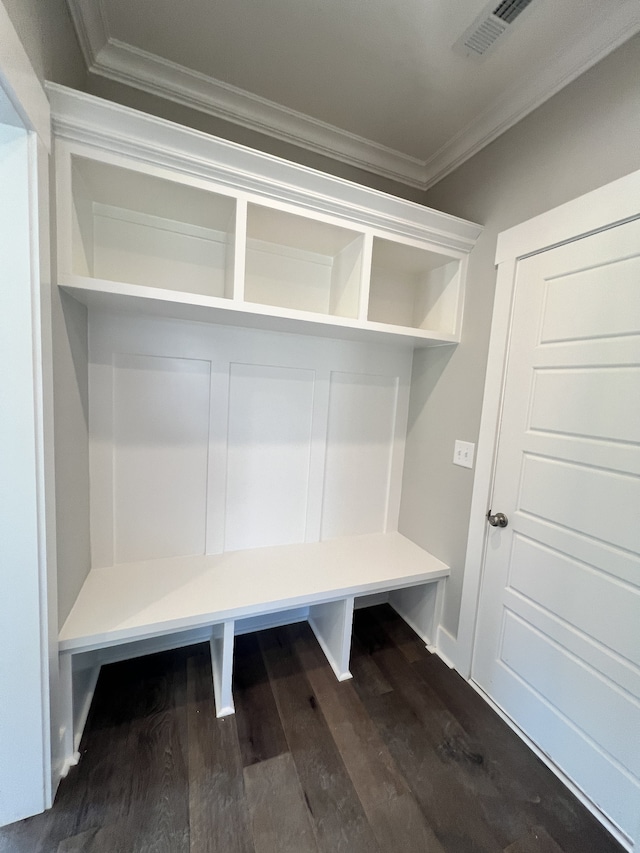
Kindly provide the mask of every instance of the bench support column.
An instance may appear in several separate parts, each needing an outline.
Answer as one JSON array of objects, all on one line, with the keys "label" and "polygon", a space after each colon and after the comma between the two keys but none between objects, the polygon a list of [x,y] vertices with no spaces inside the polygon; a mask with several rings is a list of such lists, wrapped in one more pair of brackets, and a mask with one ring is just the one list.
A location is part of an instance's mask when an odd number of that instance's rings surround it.
[{"label": "bench support column", "polygon": [[59,692],[60,702],[59,706],[61,727],[63,731],[61,741],[62,763],[61,777],[65,778],[71,766],[77,765],[80,755],[75,749],[73,679],[73,655],[69,653],[60,653],[59,658]]},{"label": "bench support column", "polygon": [[232,678],[234,639],[234,621],[232,620],[213,627],[210,642],[214,693],[217,718],[235,713],[232,692]]},{"label": "bench support column", "polygon": [[339,681],[350,679],[352,676],[349,670],[349,664],[354,604],[354,597],[350,597],[341,600],[310,606],[308,621],[334,672]]},{"label": "bench support column", "polygon": [[396,611],[418,635],[425,642],[428,649],[432,651],[435,645],[437,627],[440,622],[444,596],[444,578],[424,585],[408,587],[392,591],[389,596],[389,602]]}]

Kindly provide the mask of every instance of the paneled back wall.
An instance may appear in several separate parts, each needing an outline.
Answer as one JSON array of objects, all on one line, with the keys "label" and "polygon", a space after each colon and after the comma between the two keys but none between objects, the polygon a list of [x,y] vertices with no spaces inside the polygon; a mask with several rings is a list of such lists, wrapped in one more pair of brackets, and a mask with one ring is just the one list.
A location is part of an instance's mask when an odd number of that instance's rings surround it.
[{"label": "paneled back wall", "polygon": [[412,354],[409,348],[370,344],[91,310],[89,318],[91,532],[93,568],[158,558],[305,542],[397,528]]}]

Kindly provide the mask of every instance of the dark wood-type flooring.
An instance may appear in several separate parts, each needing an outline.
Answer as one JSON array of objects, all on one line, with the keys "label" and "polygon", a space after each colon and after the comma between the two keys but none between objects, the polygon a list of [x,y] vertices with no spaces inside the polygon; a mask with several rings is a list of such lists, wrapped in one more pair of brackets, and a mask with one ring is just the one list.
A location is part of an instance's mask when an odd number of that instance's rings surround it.
[{"label": "dark wood-type flooring", "polygon": [[0,853],[397,853],[619,853],[622,849],[459,675],[426,651],[423,644],[387,605],[356,612],[351,680],[338,684],[306,623],[236,638],[235,716],[215,719],[207,644],[103,667],[81,748],[82,760],[62,783],[51,811],[0,830]]}]

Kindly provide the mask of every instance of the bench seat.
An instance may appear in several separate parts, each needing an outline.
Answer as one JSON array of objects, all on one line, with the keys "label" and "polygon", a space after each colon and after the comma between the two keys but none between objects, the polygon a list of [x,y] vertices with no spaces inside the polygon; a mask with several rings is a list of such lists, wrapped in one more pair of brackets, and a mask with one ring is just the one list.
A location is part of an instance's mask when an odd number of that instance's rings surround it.
[{"label": "bench seat", "polygon": [[90,652],[120,645],[128,649],[151,639],[202,629],[210,630],[210,634],[217,716],[233,713],[232,685],[233,639],[240,621],[282,612],[282,625],[287,623],[286,611],[304,611],[338,679],[350,678],[348,667],[354,599],[378,593],[388,593],[390,603],[428,644],[433,642],[433,633],[438,624],[442,599],[442,580],[450,573],[447,566],[398,532],[343,537],[320,542],[269,547],[213,555],[180,557],[124,564],[91,570],[59,635],[61,676],[66,694],[70,744],[65,749],[69,763],[79,738],[73,711],[73,662]]}]

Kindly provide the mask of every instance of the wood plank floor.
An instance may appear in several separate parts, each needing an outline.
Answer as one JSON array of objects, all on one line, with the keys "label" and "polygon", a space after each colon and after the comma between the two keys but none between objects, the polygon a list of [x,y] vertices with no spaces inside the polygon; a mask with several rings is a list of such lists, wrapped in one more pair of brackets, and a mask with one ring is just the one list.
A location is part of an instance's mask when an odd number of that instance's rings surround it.
[{"label": "wood plank floor", "polygon": [[584,808],[458,675],[432,655],[387,605],[356,612],[351,681],[338,684],[306,623],[236,638],[235,716],[215,719],[208,646],[202,645],[103,667],[81,749],[82,761],[61,784],[53,810],[0,830],[0,853],[348,853],[620,853],[622,849]]}]

